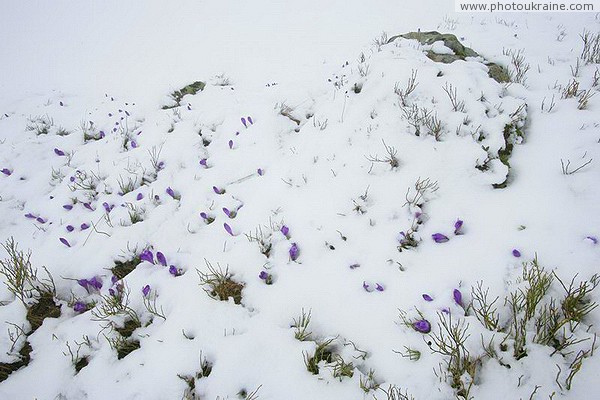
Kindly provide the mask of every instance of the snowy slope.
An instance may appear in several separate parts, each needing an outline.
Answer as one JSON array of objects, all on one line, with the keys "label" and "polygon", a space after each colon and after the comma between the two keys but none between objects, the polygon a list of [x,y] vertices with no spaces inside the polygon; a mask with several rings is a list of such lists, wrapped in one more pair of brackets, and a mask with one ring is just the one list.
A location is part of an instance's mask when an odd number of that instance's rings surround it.
[{"label": "snowy slope", "polygon": [[[492,399],[502,390],[507,398],[560,398],[594,398],[600,396],[593,380],[600,366],[592,353],[599,311],[593,310],[578,324],[570,323],[576,343],[561,353],[539,341],[533,319],[527,324],[526,357],[515,357],[517,346],[505,297],[528,285],[518,279],[534,259],[567,283],[591,280],[598,268],[600,213],[598,198],[599,97],[593,96],[582,110],[576,98],[560,99],[564,89],[574,79],[592,95],[597,65],[584,63],[573,73],[582,49],[582,30],[600,31],[599,19],[587,14],[470,15],[449,13],[454,3],[407,5],[383,0],[374,2],[183,2],[176,7],[158,2],[98,3],[8,3],[2,18],[0,122],[0,232],[3,244],[12,236],[23,250],[32,249],[31,261],[42,277],[44,265],[53,277],[61,316],[47,319],[26,338],[32,349],[30,363],[0,383],[1,399],[203,398],[318,399],[395,398],[390,384],[420,400],[466,396],[447,374],[444,355],[434,353],[436,336],[419,333],[412,323],[425,318],[437,334],[439,321],[458,323],[469,335],[464,348],[475,365],[474,383],[468,373],[460,378],[472,398]],[[36,298],[20,302],[4,285],[0,290],[0,363],[14,363],[26,337],[10,341],[19,326],[27,333],[33,328],[26,317]],[[419,29],[452,33],[483,57],[441,65],[427,58],[426,51],[451,52],[439,42],[430,47],[402,37],[382,46],[381,31],[391,36]],[[141,326],[130,335],[141,347],[120,359],[112,341],[121,337],[116,329],[132,316],[102,317],[102,303],[123,295]],[[243,286],[241,304],[211,298],[200,284],[212,268],[228,272]],[[530,69],[521,83],[502,84],[488,77],[484,60],[515,69],[507,52],[521,50]],[[499,329],[486,329],[469,306],[479,281],[489,289],[499,311]],[[419,136],[405,114],[413,105],[436,116],[442,125],[437,139],[423,125]],[[510,137],[514,144],[509,170],[499,159],[507,123],[521,128],[525,138]],[[330,359],[313,375],[305,365],[319,344],[329,340]],[[205,88],[173,108],[170,93],[200,79]],[[113,280],[114,264],[142,255],[126,278]],[[311,315],[306,340],[296,340],[294,324],[303,313]],[[557,277],[540,304],[565,296]],[[413,75],[418,83],[403,105],[399,95]],[[585,355],[581,370],[567,383],[577,355]],[[561,159],[574,170],[592,158],[592,162],[571,175],[561,173]],[[457,111],[444,89],[454,88],[462,107]],[[415,182],[430,183],[422,198],[416,198]],[[338,375],[341,360],[352,365],[351,376]],[[76,373],[75,364],[84,357],[90,363]],[[412,230],[416,246],[402,247]],[[418,361],[406,356],[409,348],[421,353]],[[509,173],[506,187],[494,189]],[[584,301],[598,301],[593,291]]]}]

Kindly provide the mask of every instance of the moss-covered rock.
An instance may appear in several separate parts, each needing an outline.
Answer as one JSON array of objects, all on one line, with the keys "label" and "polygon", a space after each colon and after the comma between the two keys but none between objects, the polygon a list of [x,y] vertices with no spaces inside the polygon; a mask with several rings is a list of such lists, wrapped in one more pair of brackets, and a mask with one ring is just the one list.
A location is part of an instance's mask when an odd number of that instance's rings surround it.
[{"label": "moss-covered rock", "polygon": [[174,100],[175,104],[171,105],[166,105],[161,108],[165,109],[169,109],[181,106],[181,101],[185,95],[194,95],[200,91],[204,90],[205,86],[206,86],[205,82],[200,81],[196,81],[187,85],[180,89],[173,92],[170,96]]},{"label": "moss-covered rock", "polygon": [[[427,57],[434,61],[448,64],[460,60],[464,60],[468,57],[481,57],[477,52],[470,48],[463,45],[454,34],[443,34],[436,31],[430,31],[428,32],[411,32],[391,37],[388,41],[388,44],[399,38],[416,40],[423,45],[430,45],[439,41],[443,42],[444,46],[452,50],[455,54],[439,54],[429,50],[427,53]],[[507,69],[497,64],[489,62],[483,62],[488,68],[488,76],[500,83],[509,82],[510,78]]]}]

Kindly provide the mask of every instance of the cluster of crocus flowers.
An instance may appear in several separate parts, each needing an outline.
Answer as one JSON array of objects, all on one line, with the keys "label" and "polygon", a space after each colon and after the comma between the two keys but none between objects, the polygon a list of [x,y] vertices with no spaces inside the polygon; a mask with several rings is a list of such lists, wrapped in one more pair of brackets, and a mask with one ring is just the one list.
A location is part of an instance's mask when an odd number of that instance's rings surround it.
[{"label": "cluster of crocus flowers", "polygon": [[375,287],[373,288],[371,284],[365,281],[363,281],[363,285],[362,286],[364,290],[368,292],[372,292],[374,290],[381,292],[385,290],[384,286],[379,283],[375,283]]},{"label": "cluster of crocus flowers", "polygon": [[241,121],[245,128],[248,128],[248,125],[252,125],[253,123],[252,117],[248,116],[247,119],[243,117],[241,117]]},{"label": "cluster of crocus flowers", "polygon": [[102,288],[103,284],[101,279],[95,276],[93,278],[89,279],[81,279],[77,280],[77,283],[84,288],[85,288],[89,295],[90,294],[94,292],[97,292]]},{"label": "cluster of crocus flowers", "polygon": [[154,265],[158,265],[166,267],[169,266],[169,273],[175,277],[179,276],[183,274],[183,270],[180,268],[178,268],[174,265],[168,265],[167,258],[162,252],[158,251],[156,253],[156,261],[153,253],[150,249],[146,249],[140,253],[139,257],[141,261],[145,261],[150,263]]},{"label": "cluster of crocus flowers", "polygon": [[[450,241],[449,237],[441,233],[436,233],[432,234],[432,239],[437,243],[444,243]],[[454,225],[454,235],[461,235],[463,234],[462,229],[464,223],[462,220],[458,219],[457,220]]]}]

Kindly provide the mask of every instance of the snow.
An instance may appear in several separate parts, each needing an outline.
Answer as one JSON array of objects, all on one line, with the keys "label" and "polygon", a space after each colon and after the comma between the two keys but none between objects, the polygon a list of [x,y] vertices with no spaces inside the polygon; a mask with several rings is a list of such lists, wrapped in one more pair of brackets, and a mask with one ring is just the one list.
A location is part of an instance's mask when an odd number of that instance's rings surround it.
[{"label": "snow", "polygon": [[[599,314],[594,309],[575,330],[576,338],[589,338],[564,358],[551,347],[533,343],[534,325],[528,327],[527,356],[518,360],[499,348],[505,333],[490,331],[453,300],[453,289],[461,289],[464,305],[472,300],[470,287],[485,283],[505,325],[511,317],[502,300],[518,287],[523,263],[534,259],[565,282],[587,280],[597,271],[600,247],[587,237],[600,237],[600,213],[597,187],[600,128],[598,95],[591,98],[587,108],[579,111],[577,99],[560,99],[583,45],[579,33],[600,31],[599,19],[592,14],[453,14],[453,1],[406,4],[387,0],[332,2],[235,1],[166,3],[162,2],[7,2],[0,18],[0,143],[0,167],[11,171],[0,176],[0,240],[15,239],[41,273],[44,265],[54,278],[61,317],[48,319],[27,338],[33,349],[30,363],[0,383],[0,398],[77,399],[157,399],[193,397],[184,378],[195,378],[195,398],[248,398],[255,389],[259,399],[335,399],[387,397],[381,390],[366,392],[359,387],[371,371],[383,390],[393,384],[417,398],[446,399],[456,395],[442,371],[444,358],[427,347],[431,337],[402,324],[401,309],[412,322],[424,316],[438,333],[438,313],[468,324],[467,348],[473,357],[483,357],[470,396],[495,399],[501,389],[508,398],[528,398],[535,389],[538,398],[596,398],[600,393],[593,381],[600,367],[596,356],[586,358],[569,391],[564,383],[577,351],[591,348]],[[141,347],[120,360],[107,339],[118,337],[93,311],[74,312],[73,299],[99,303],[110,294],[113,262],[129,260],[146,249],[161,253],[184,274],[174,277],[167,267],[143,261],[122,280],[130,291],[129,304],[143,323],[133,334]],[[425,51],[452,54],[440,41],[428,47],[402,37],[380,47],[374,41],[415,30],[449,32],[488,61],[510,67],[506,49],[522,50],[529,67],[525,84],[501,84],[489,78],[482,58],[443,64],[428,59]],[[28,331],[27,309],[3,284],[0,288],[0,362],[15,362],[23,337],[11,353],[10,330],[16,325]],[[404,88],[415,70],[418,84],[408,102],[435,115],[444,124],[438,141],[422,129],[418,137],[403,115],[394,87]],[[213,299],[202,289],[199,273],[209,273],[209,265],[229,271],[243,287],[241,304]],[[355,367],[353,377],[334,378],[332,366],[321,363],[318,376],[307,371],[303,354],[313,355],[318,342],[333,338],[333,351]],[[505,143],[502,129],[512,122],[523,128],[526,137],[515,140],[509,168],[496,158]],[[179,108],[160,109],[173,103],[168,94],[198,80],[208,83],[202,92],[184,97]],[[311,313],[309,341],[295,340],[293,324],[303,311]],[[597,65],[581,63],[578,79],[582,90],[591,89]],[[415,194],[414,183],[427,179],[438,187],[413,204],[406,204]],[[142,288],[148,284],[163,317],[154,316],[145,308]],[[40,135],[26,128],[37,117],[53,121],[49,133]],[[98,195],[93,199],[77,186],[83,174],[96,183]],[[399,250],[403,235],[413,226],[418,247]],[[89,364],[76,374],[69,349],[89,358]],[[268,236],[272,247],[267,258],[250,236]],[[86,290],[75,280],[102,278],[101,290]],[[454,88],[465,110],[454,110],[445,89]],[[562,174],[561,161],[571,160],[571,171],[591,159],[595,160],[574,174]],[[499,358],[487,358],[482,343],[492,339]],[[416,348],[422,355],[416,362],[397,353]],[[120,196],[120,184],[132,178],[135,190]],[[196,377],[205,359],[213,368],[208,376]],[[431,236],[439,232],[449,237],[448,243],[436,243]],[[262,270],[273,276],[271,286],[258,277]],[[399,161],[395,167],[384,161],[390,151]],[[465,221],[460,236],[453,233],[457,219]],[[562,295],[556,280],[547,297]],[[300,251],[296,261],[289,257],[294,242]],[[133,224],[129,213],[136,211],[144,220]],[[84,141],[83,128],[100,139]],[[215,221],[207,225],[199,213],[205,212]],[[508,175],[507,188],[493,189]],[[476,169],[492,155],[486,171]],[[221,209],[237,210],[233,219]],[[25,217],[28,212],[46,222]],[[554,95],[555,108],[546,110]],[[279,228],[289,226],[287,238]],[[59,126],[71,133],[60,136]]]}]

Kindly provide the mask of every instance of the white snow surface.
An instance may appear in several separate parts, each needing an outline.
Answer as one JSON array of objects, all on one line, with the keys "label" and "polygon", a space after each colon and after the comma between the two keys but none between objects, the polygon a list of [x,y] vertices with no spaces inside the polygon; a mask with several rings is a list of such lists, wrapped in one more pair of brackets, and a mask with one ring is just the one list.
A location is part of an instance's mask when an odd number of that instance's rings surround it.
[{"label": "white snow surface", "polygon": [[[453,1],[211,1],[63,1],[4,1],[0,22],[0,166],[9,172],[0,174],[0,241],[13,237],[42,276],[44,266],[54,279],[61,317],[48,319],[26,339],[32,345],[31,362],[0,383],[0,399],[228,399],[243,398],[276,399],[381,399],[392,384],[418,399],[452,399],[457,393],[443,372],[445,358],[427,346],[431,338],[402,323],[402,311],[410,322],[425,317],[437,333],[439,317],[468,324],[467,350],[481,359],[470,394],[474,399],[529,398],[599,398],[597,355],[586,357],[569,390],[565,383],[577,352],[590,349],[600,318],[595,309],[575,329],[575,338],[585,339],[564,356],[534,341],[535,325],[528,325],[527,356],[518,360],[499,347],[506,333],[488,331],[467,307],[478,281],[488,288],[505,326],[511,317],[503,299],[518,288],[523,264],[534,259],[565,282],[589,280],[600,266],[600,234],[600,96],[593,82],[599,66],[581,61],[576,78],[572,71],[582,50],[581,32],[600,32],[600,19],[592,14],[455,14]],[[98,322],[94,312],[109,295],[114,261],[128,261],[148,249],[182,271],[180,276],[170,275],[168,266],[143,261],[119,283],[129,288],[129,307],[139,315],[143,325],[132,334],[141,347],[120,360],[108,341],[118,336],[109,323],[123,323],[120,317]],[[378,46],[383,31],[390,36],[418,30],[452,33],[483,57],[447,64],[432,62],[425,50],[451,53],[439,42],[430,47],[403,38]],[[0,294],[0,362],[13,363],[25,338],[10,343],[15,325],[29,331],[26,307],[2,284]],[[418,137],[403,115],[395,88],[404,88],[414,72],[418,84],[407,103],[430,110],[443,124],[439,140],[423,131]],[[197,273],[209,273],[208,262],[244,285],[241,304],[210,298]],[[512,68],[508,50],[521,51],[530,67],[524,83],[501,84],[489,78],[482,59]],[[333,365],[322,362],[317,376],[306,370],[305,357],[330,338],[332,351],[354,367],[352,377],[335,377]],[[509,171],[496,155],[505,145],[503,129],[512,122],[523,130],[524,138],[515,140]],[[581,111],[576,98],[562,99],[560,94],[573,78],[594,95]],[[174,102],[168,94],[194,81],[207,82],[203,91],[184,97],[179,108],[161,109]],[[295,340],[293,323],[303,311],[311,313],[308,341]],[[415,182],[427,179],[438,186],[411,205]],[[152,316],[143,304],[145,285],[165,317]],[[398,251],[403,236],[413,225],[418,246]],[[271,245],[268,258],[250,237],[262,234]],[[102,289],[86,291],[77,279],[101,279]],[[444,88],[454,88],[463,108],[455,111]],[[34,120],[53,122],[47,134],[36,134]],[[363,391],[370,370],[380,390]],[[493,340],[498,357],[486,357],[483,344]],[[97,308],[80,313],[73,310],[76,299]],[[573,170],[591,159],[591,163],[572,174],[562,174],[561,160]],[[73,361],[85,356],[90,363],[76,374]],[[422,353],[417,361],[401,356],[409,347]],[[121,195],[120,183],[134,181],[134,191]],[[198,376],[203,360],[213,366],[209,376]],[[385,162],[386,148],[396,155],[398,167]],[[93,180],[97,196],[77,185]],[[564,292],[556,279],[547,297]],[[455,288],[462,292],[463,307],[452,298]],[[435,243],[432,234],[446,234],[448,242]],[[269,286],[258,276],[263,270],[273,278]],[[456,220],[465,221],[459,235],[453,234]],[[144,220],[132,224],[130,213],[138,212]],[[296,260],[289,256],[294,242],[300,251]],[[509,173],[507,188],[492,188],[501,183]],[[184,378],[195,381],[193,394]],[[215,220],[208,225],[200,212]],[[84,130],[95,138],[84,141]],[[588,300],[599,301],[597,291]],[[287,238],[279,229],[289,227]]]}]

